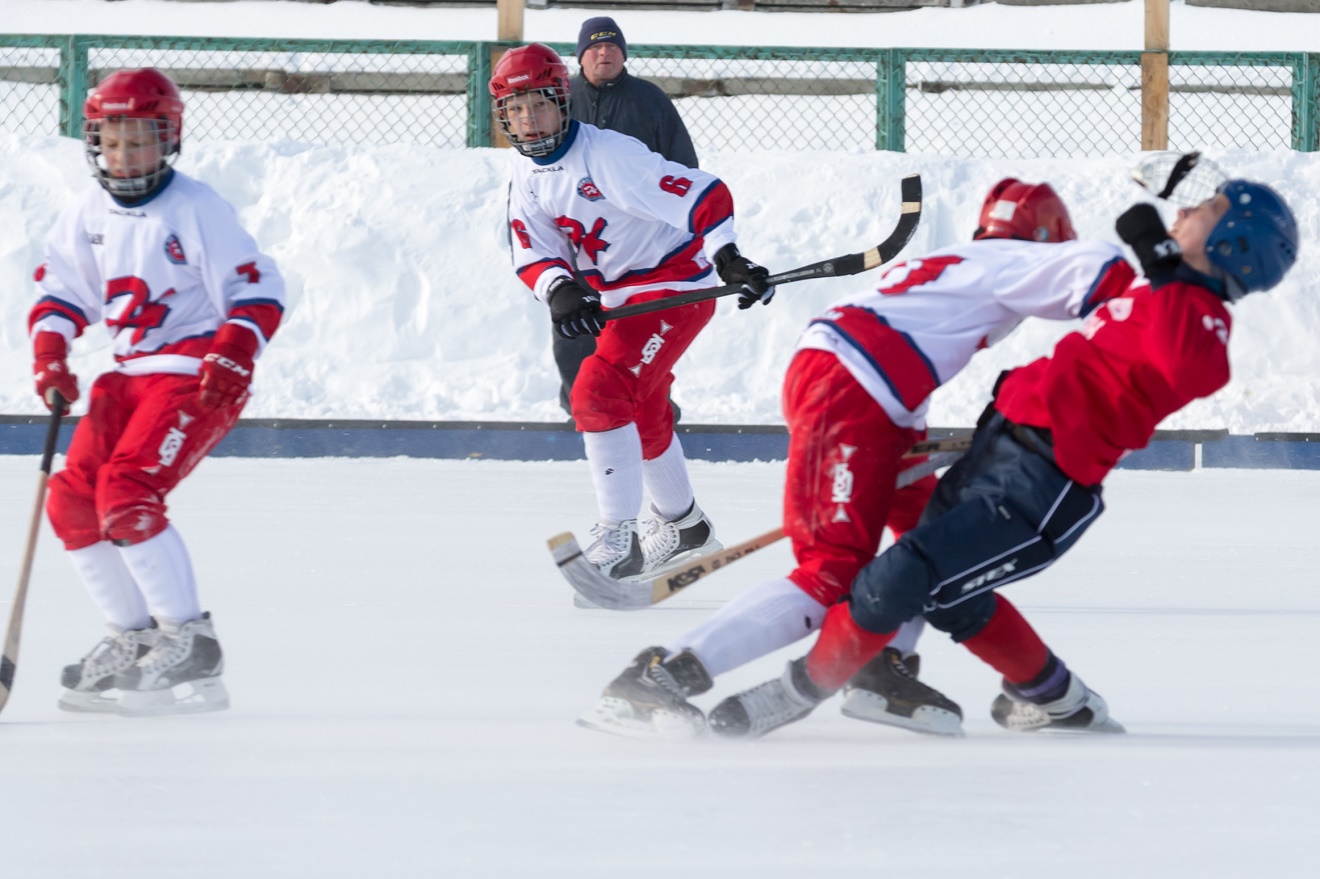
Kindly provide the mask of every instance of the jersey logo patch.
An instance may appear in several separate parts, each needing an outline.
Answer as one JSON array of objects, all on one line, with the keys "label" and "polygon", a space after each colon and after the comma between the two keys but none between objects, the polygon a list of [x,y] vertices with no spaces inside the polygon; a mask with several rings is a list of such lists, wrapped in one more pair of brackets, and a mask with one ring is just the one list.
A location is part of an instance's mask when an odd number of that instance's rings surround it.
[{"label": "jersey logo patch", "polygon": [[166,240],[164,246],[165,253],[167,257],[172,263],[180,265],[186,264],[187,260],[183,249],[176,235],[171,234]]},{"label": "jersey logo patch", "polygon": [[594,182],[589,177],[581,179],[577,186],[577,191],[580,196],[589,201],[594,201],[604,199],[603,195]]}]

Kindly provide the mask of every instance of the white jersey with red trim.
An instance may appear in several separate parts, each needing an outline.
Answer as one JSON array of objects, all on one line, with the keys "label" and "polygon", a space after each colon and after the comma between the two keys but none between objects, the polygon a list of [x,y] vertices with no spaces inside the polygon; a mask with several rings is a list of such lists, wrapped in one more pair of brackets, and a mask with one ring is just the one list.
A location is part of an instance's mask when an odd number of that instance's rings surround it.
[{"label": "white jersey with red trim", "polygon": [[517,157],[510,190],[509,219],[515,271],[541,301],[545,301],[549,284],[562,277],[571,277],[574,267],[601,295],[604,307],[616,307],[637,293],[656,289],[689,290],[711,284],[713,255],[724,245],[735,242],[732,199],[726,185],[712,174],[665,160],[632,137],[574,120],[564,142],[553,154],[539,158]]},{"label": "white jersey with red trim", "polygon": [[1117,246],[1097,241],[1046,243],[1000,239],[988,239],[951,246],[889,267],[881,276],[877,288],[843,298],[808,326],[797,347],[833,352],[898,426],[924,428],[929,394],[962,370],[975,352],[1004,338],[1027,316],[1064,320],[1084,316],[1101,303],[1124,292],[1136,277]]},{"label": "white jersey with red trim", "polygon": [[104,320],[113,338],[114,355],[120,371],[131,374],[169,373],[195,374],[218,328],[226,322],[241,324],[257,334],[259,354],[278,326],[283,312],[285,292],[283,279],[272,260],[259,251],[254,240],[240,225],[233,207],[207,185],[176,171],[158,192],[147,200],[126,207],[98,186],[89,187],[59,218],[46,239],[45,262],[34,274],[41,294],[29,317],[30,333],[55,332],[72,341],[90,325]]}]

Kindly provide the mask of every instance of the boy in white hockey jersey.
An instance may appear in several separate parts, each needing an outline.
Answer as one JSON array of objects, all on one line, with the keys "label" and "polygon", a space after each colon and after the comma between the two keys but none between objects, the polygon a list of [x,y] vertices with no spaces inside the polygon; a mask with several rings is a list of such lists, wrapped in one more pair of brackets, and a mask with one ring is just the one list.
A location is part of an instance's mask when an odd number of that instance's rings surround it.
[{"label": "boy in white hockey jersey", "polygon": [[[533,44],[508,51],[498,63],[489,85],[497,121],[521,157],[514,165],[509,210],[515,271],[540,300],[548,304],[558,332],[568,339],[587,333],[600,337],[595,354],[584,361],[570,397],[572,415],[583,437],[601,514],[585,557],[614,578],[638,575],[684,557],[719,549],[709,521],[695,501],[668,399],[673,366],[715,312],[713,300],[607,323],[609,308],[643,302],[710,285],[712,269],[725,284],[743,284],[740,308],[772,298],[767,270],[740,255],[735,242],[732,198],[725,184],[711,174],[668,161],[633,138],[569,119],[569,72],[559,57],[545,45]],[[653,500],[652,517],[639,535],[638,521],[644,487]],[[575,269],[591,288],[583,287],[574,277]]]},{"label": "boy in white hockey jersey", "polygon": [[92,324],[103,320],[113,339],[116,368],[92,383],[87,413],[74,432],[63,470],[50,478],[47,511],[53,529],[113,632],[78,663],[64,668],[61,709],[118,713],[131,716],[226,709],[222,654],[209,613],[202,612],[188,551],[166,516],[165,497],[233,427],[248,397],[254,362],[281,321],[285,287],[277,268],[240,226],[232,207],[209,187],[172,169],[180,149],[183,103],[175,83],[155,69],[117,71],[92,92],[84,106],[86,154],[98,182],[62,213],[46,240],[45,262],[35,273],[41,296],[29,315],[37,393],[50,405],[56,394],[73,403],[80,389],[66,362],[70,342]]},{"label": "boy in white hockey jersey", "polygon": [[[578,721],[589,728],[631,736],[693,735],[706,728],[702,712],[686,699],[712,689],[713,678],[818,631],[828,609],[846,598],[855,577],[875,556],[886,524],[897,538],[915,526],[934,489],[934,476],[895,492],[905,452],[924,436],[929,394],[955,376],[977,351],[1002,339],[1027,316],[1064,320],[1084,315],[1128,286],[1135,274],[1116,245],[1077,240],[1066,207],[1048,184],[1029,184],[1008,177],[987,193],[973,240],[891,266],[874,287],[838,301],[804,330],[784,380],[783,401],[790,437],[782,527],[792,542],[797,567],[787,575],[746,589],[705,622],[664,645],[647,648],[606,688],[598,704]],[[936,734],[961,735],[961,709],[916,678],[912,656],[923,620],[905,622],[890,648],[853,676],[842,710],[850,717]]]}]

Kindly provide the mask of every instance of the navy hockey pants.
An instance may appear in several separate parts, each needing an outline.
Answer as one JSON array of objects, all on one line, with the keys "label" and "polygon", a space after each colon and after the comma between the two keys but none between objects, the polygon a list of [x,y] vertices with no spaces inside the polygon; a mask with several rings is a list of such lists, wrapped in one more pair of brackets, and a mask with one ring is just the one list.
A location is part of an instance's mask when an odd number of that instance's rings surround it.
[{"label": "navy hockey pants", "polygon": [[993,590],[1044,569],[1069,549],[1103,510],[1100,486],[1086,487],[1068,478],[1056,467],[1048,433],[1013,424],[996,412],[976,431],[971,449],[943,476],[920,524],[862,570],[851,587],[852,616],[859,626],[876,633],[894,631],[906,620],[923,613],[932,626],[962,641],[980,632],[995,610]]}]

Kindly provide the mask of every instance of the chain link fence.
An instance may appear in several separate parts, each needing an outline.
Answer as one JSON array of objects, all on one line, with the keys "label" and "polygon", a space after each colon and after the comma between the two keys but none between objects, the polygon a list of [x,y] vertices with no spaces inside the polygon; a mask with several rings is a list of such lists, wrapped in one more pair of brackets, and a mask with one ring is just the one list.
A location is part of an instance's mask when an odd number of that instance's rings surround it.
[{"label": "chain link fence", "polygon": [[[971,157],[1096,156],[1142,149],[1142,58],[1138,52],[1027,52],[919,49],[789,49],[694,46],[630,46],[629,72],[659,84],[674,100],[699,152],[883,149]],[[491,145],[487,87],[492,57],[509,43],[0,36],[0,110],[6,132],[78,136],[85,94],[107,73],[124,67],[159,66],[179,83],[188,104],[184,140],[292,140],[328,144],[416,143],[449,148]],[[1317,146],[1317,83],[1320,79],[1320,55],[1300,53],[1170,53],[1169,149],[1226,148],[1315,150]],[[572,44],[553,44],[576,74]]]}]

